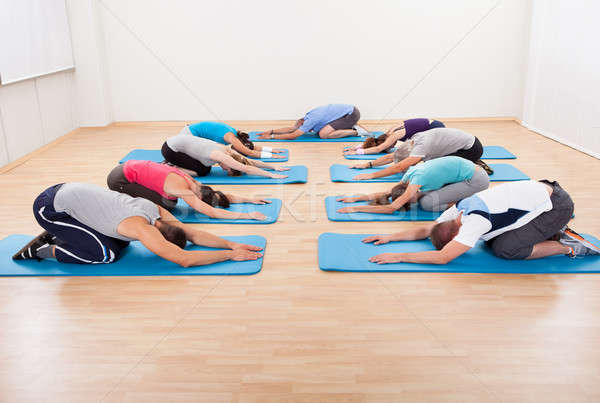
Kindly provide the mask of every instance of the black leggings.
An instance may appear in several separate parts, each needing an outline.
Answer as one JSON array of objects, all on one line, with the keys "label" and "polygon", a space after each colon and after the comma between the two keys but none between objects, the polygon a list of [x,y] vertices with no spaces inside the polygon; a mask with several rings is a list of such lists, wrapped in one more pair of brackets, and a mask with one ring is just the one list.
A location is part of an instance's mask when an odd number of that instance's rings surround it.
[{"label": "black leggings", "polygon": [[111,190],[127,194],[133,197],[140,197],[148,200],[168,210],[172,210],[175,206],[178,200],[172,200],[164,197],[160,194],[146,187],[136,183],[129,182],[125,176],[123,171],[124,165],[122,164],[114,168],[109,174],[107,178],[107,185]]},{"label": "black leggings", "polygon": [[211,170],[211,166],[206,166],[197,160],[182,152],[177,152],[171,149],[165,141],[161,149],[161,152],[166,162],[185,169],[193,171],[196,173],[196,176],[207,176]]},{"label": "black leggings", "polygon": [[483,154],[483,147],[481,143],[477,137],[475,137],[474,144],[468,149],[459,150],[452,154],[449,154],[449,156],[457,156],[471,161],[475,163],[480,160]]}]

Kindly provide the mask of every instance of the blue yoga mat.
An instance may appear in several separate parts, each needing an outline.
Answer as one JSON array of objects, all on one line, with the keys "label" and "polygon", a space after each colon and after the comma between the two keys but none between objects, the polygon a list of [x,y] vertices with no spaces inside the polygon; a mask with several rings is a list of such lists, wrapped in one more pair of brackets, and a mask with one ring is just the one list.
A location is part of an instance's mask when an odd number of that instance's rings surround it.
[{"label": "blue yoga mat", "polygon": [[490,177],[490,181],[494,182],[507,181],[516,181],[527,180],[531,179],[530,177],[512,165],[503,163],[497,163],[495,164],[488,164],[490,168],[494,170],[494,173]]},{"label": "blue yoga mat", "polygon": [[[384,168],[353,169],[346,165],[339,164],[335,164],[330,167],[330,177],[333,182],[368,182],[391,183],[399,182],[404,174],[401,173],[386,177],[359,181],[354,180],[351,178],[363,173],[370,173],[382,170]],[[494,174],[490,176],[490,181],[511,181],[526,180],[530,179],[529,177],[512,165],[506,164],[488,164],[494,170]]]},{"label": "blue yoga mat", "polygon": [[[129,160],[146,160],[161,163],[164,159],[160,150],[135,149],[129,153],[118,162],[123,163]],[[284,162],[288,161],[289,157],[289,150],[286,149],[284,153],[280,154],[286,157],[282,159],[274,158],[265,158],[260,160],[264,162]],[[257,159],[255,158],[249,157],[252,159]]]},{"label": "blue yoga mat", "polygon": [[[351,136],[342,138],[330,139],[323,139],[319,137],[317,133],[312,132],[306,133],[293,140],[271,139],[264,139],[258,138],[258,134],[262,132],[258,131],[254,131],[249,133],[251,141],[256,142],[362,142],[368,137],[356,136]],[[377,136],[383,134],[383,132],[375,131],[377,132],[370,132],[368,136]]]},{"label": "blue yoga mat", "polygon": [[[122,256],[118,261],[108,264],[74,264],[60,263],[53,259],[46,259],[40,262],[35,260],[13,261],[11,257],[34,237],[26,235],[10,235],[0,241],[0,276],[131,276],[196,275],[249,275],[257,273],[261,270],[263,258],[253,261],[246,261],[242,262],[232,261],[221,262],[209,265],[185,268],[161,258],[151,252],[138,242],[133,242],[122,252]],[[266,240],[263,236],[249,235],[241,236],[223,237],[229,240],[259,246],[265,248]],[[188,245],[186,249],[195,250],[215,250],[210,248]]]},{"label": "blue yoga mat", "polygon": [[209,185],[213,184],[236,185],[269,185],[282,184],[303,183],[307,183],[307,175],[308,171],[306,166],[298,165],[300,166],[289,166],[290,170],[286,171],[274,172],[283,175],[288,175],[288,177],[284,179],[273,179],[260,176],[243,174],[237,177],[229,176],[221,167],[212,167],[211,171],[209,175],[195,178],[201,183]]},{"label": "blue yoga mat", "polygon": [[[382,245],[365,244],[361,240],[371,235],[353,234],[324,233],[319,236],[318,245],[319,266],[322,270],[331,271],[370,272],[445,272],[468,273],[528,273],[532,274],[553,273],[600,273],[600,256],[587,256],[579,258],[572,258],[562,255],[533,260],[504,260],[493,255],[490,249],[480,242],[474,248],[446,265],[418,264],[407,263],[379,264],[368,262],[370,257],[383,253],[394,253],[428,251],[434,249],[429,240],[409,241],[394,242]],[[587,235],[585,237],[598,243],[597,238]]]},{"label": "blue yoga mat", "polygon": [[[483,156],[480,158],[485,159],[516,159],[515,155],[503,147],[499,146],[484,146]],[[381,157],[390,154],[388,153],[380,153],[376,154],[365,154],[361,155],[355,154],[350,155],[344,154],[344,158],[351,160],[374,160]]]},{"label": "blue yoga mat", "polygon": [[356,206],[369,204],[365,201],[363,202],[347,203],[335,201],[339,198],[344,196],[331,196],[325,198],[325,203],[328,219],[331,221],[362,221],[360,222],[370,221],[432,221],[440,216],[441,212],[432,212],[426,211],[418,207],[418,203],[415,203],[409,211],[397,211],[392,214],[370,213],[361,212],[347,213],[338,213],[337,210],[343,207]]},{"label": "blue yoga mat", "polygon": [[281,210],[282,202],[280,199],[267,199],[273,203],[261,205],[248,203],[238,204],[231,204],[227,210],[235,212],[246,213],[257,211],[268,217],[268,220],[236,219],[223,219],[211,218],[204,214],[198,212],[193,209],[183,200],[179,199],[175,208],[171,213],[179,220],[186,223],[224,224],[271,224],[277,221]]},{"label": "blue yoga mat", "polygon": [[518,157],[512,153],[505,148],[501,146],[484,146],[484,150],[481,159],[515,159]]}]

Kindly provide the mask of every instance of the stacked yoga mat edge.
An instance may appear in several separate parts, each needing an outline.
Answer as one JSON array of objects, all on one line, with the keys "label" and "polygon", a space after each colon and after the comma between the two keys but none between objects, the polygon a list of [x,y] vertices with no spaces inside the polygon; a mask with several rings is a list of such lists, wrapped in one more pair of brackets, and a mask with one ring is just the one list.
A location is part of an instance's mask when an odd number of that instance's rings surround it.
[{"label": "stacked yoga mat edge", "polygon": [[[263,258],[253,261],[228,261],[216,263],[209,265],[184,268],[161,258],[151,252],[138,242],[133,242],[123,250],[121,257],[118,261],[108,264],[76,264],[60,263],[53,259],[46,259],[40,262],[32,260],[13,261],[11,257],[28,242],[34,237],[26,235],[10,235],[0,241],[0,276],[125,276],[200,275],[249,275],[258,273],[262,269]],[[224,238],[232,241],[255,245],[266,248],[266,239],[258,235],[248,235],[246,236],[233,236]],[[189,244],[185,249],[198,250],[216,250],[211,248],[201,247]]]},{"label": "stacked yoga mat edge", "polygon": [[[579,258],[571,258],[563,255],[531,260],[506,260],[494,256],[489,248],[481,240],[474,248],[446,265],[421,264],[407,263],[379,264],[368,262],[369,257],[384,253],[394,253],[427,251],[434,249],[429,240],[409,241],[394,242],[382,245],[366,244],[361,241],[372,234],[350,234],[324,233],[319,236],[318,245],[318,256],[320,269],[326,271],[367,272],[435,272],[474,273],[513,273],[536,274],[569,273],[600,273],[600,256],[587,256]],[[584,235],[587,239],[598,244],[599,240],[590,235]]]}]

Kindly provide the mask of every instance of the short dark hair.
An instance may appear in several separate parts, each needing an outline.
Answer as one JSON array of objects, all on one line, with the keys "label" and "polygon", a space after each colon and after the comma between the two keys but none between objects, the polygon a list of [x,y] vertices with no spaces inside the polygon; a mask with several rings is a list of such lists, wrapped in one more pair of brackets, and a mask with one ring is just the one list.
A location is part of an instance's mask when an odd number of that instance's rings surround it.
[{"label": "short dark hair", "polygon": [[161,233],[166,240],[176,245],[182,249],[186,247],[187,241],[187,237],[183,229],[179,228],[161,220],[161,224],[157,227]]},{"label": "short dark hair", "polygon": [[437,223],[432,229],[430,235],[430,239],[432,243],[437,250],[441,250],[448,243],[458,234],[459,227],[455,220],[445,221],[446,222]]}]

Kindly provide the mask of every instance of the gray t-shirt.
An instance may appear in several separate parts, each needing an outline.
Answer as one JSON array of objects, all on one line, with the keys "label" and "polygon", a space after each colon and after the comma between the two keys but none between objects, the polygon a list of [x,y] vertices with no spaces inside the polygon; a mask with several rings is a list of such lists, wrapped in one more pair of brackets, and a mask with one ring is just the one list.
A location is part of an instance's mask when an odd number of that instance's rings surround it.
[{"label": "gray t-shirt", "polygon": [[184,153],[206,166],[211,166],[218,163],[209,157],[212,151],[222,149],[223,145],[211,140],[186,134],[180,134],[175,136],[171,137],[166,140],[167,145],[174,151]]},{"label": "gray t-shirt", "polygon": [[475,137],[471,134],[465,132],[461,130],[452,128],[436,128],[415,134],[411,139],[413,142],[413,147],[409,156],[420,157],[425,161],[449,155],[461,150],[471,148],[475,141]]},{"label": "gray t-shirt", "polygon": [[140,216],[146,219],[152,226],[160,216],[158,206],[144,198],[135,198],[125,194],[103,188],[99,186],[85,183],[66,183],[57,191],[54,201],[54,209],[58,212],[64,212],[84,224],[107,236],[127,241],[134,240],[117,233],[118,226],[124,219],[135,216]]}]

